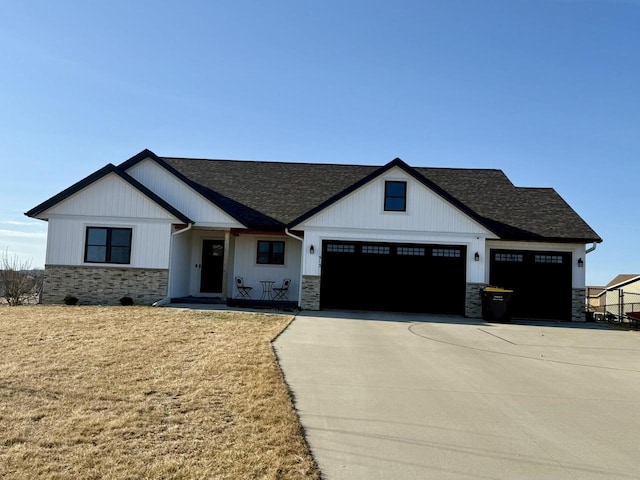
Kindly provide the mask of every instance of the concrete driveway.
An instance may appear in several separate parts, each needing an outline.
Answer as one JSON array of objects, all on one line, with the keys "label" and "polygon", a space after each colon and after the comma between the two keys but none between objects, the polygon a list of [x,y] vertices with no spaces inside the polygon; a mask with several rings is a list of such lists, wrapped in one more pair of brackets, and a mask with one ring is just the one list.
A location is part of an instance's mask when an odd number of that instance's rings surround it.
[{"label": "concrete driveway", "polygon": [[640,479],[640,332],[613,330],[593,324],[489,324],[464,318],[370,313],[323,312],[318,315],[302,313],[274,344],[313,453],[325,479]]}]

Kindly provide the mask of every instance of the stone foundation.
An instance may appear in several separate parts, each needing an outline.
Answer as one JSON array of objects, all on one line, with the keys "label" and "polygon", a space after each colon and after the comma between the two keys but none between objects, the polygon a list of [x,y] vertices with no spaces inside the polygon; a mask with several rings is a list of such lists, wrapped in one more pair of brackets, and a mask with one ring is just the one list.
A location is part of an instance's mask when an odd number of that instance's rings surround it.
[{"label": "stone foundation", "polygon": [[73,295],[79,299],[79,304],[86,305],[120,305],[119,299],[125,296],[131,297],[136,305],[149,305],[167,296],[168,276],[168,269],[148,269],[113,267],[99,267],[46,265],[44,275],[44,285],[42,295],[42,304],[61,304],[66,295]]},{"label": "stone foundation", "polygon": [[585,289],[583,288],[581,289],[572,289],[572,314],[571,321],[576,322],[586,322],[585,308],[586,310],[586,296]]},{"label": "stone foundation", "polygon": [[482,318],[482,304],[481,289],[488,285],[484,283],[467,283],[466,286],[465,309],[465,317],[474,318]]},{"label": "stone foundation", "polygon": [[303,275],[302,280],[301,302],[300,305],[303,310],[320,310],[320,276]]}]

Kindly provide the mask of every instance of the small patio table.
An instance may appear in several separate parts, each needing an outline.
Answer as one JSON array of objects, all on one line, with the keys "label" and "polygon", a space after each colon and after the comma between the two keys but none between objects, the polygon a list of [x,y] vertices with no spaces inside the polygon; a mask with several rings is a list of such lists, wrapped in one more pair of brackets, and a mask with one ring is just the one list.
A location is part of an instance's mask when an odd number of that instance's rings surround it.
[{"label": "small patio table", "polygon": [[262,293],[261,300],[271,300],[273,299],[272,294],[272,287],[275,282],[276,281],[264,280],[266,281],[262,281],[258,282],[262,285]]}]

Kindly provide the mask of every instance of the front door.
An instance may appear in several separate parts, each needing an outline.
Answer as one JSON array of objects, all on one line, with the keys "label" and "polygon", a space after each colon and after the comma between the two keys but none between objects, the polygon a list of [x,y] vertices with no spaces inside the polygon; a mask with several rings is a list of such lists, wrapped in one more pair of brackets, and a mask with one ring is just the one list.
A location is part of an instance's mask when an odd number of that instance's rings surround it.
[{"label": "front door", "polygon": [[222,293],[222,288],[223,271],[224,263],[224,240],[203,240],[202,251],[200,293]]}]

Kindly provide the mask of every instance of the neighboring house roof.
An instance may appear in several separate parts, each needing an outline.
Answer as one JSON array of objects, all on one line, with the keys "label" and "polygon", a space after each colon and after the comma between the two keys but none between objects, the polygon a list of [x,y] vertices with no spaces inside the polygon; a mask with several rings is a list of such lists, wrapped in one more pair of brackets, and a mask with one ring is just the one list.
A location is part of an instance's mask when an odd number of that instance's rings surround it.
[{"label": "neighboring house roof", "polygon": [[599,297],[609,291],[615,290],[623,287],[629,284],[640,280],[640,274],[620,274],[613,278],[606,286],[598,287],[600,286],[586,287],[587,294],[590,298]]},{"label": "neighboring house roof", "polygon": [[620,287],[638,280],[640,280],[640,274],[619,274],[612,280],[606,285],[606,288],[611,288]]},{"label": "neighboring house roof", "polygon": [[[502,171],[494,169],[471,169],[411,167],[398,158],[383,166],[200,159],[165,157],[159,157],[149,150],[144,150],[116,167],[109,165],[109,171],[115,171],[137,188],[144,187],[127,174],[126,170],[149,157],[249,229],[280,230],[293,227],[394,167],[398,167],[457,208],[505,240],[520,240],[570,242],[602,242],[600,238],[584,221],[552,188],[516,188]],[[88,185],[96,173],[26,213],[33,216]],[[156,196],[156,201],[163,201]]]},{"label": "neighboring house roof", "polygon": [[194,223],[191,219],[175,208],[128,174],[112,164],[109,164],[83,179],[37,206],[24,214],[30,217],[36,217],[66,199],[109,174],[114,173],[129,184],[169,213],[185,223]]},{"label": "neighboring house roof", "polygon": [[600,296],[606,289],[606,287],[600,286],[587,286],[585,289],[589,298],[594,298]]}]

